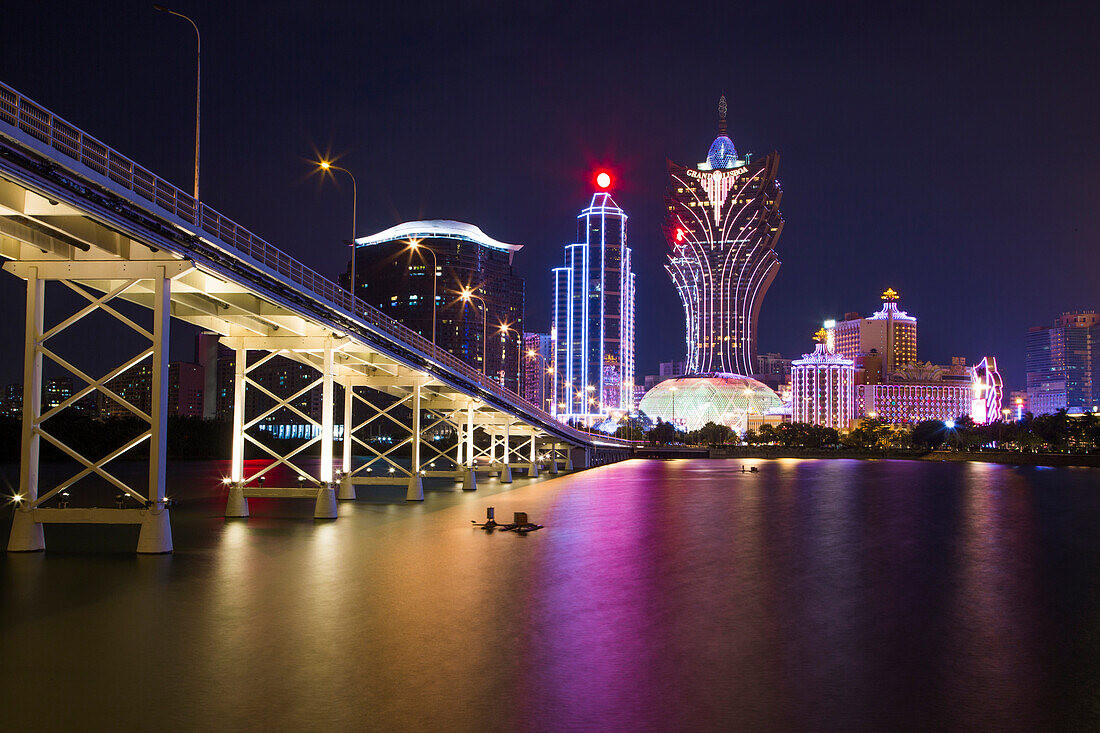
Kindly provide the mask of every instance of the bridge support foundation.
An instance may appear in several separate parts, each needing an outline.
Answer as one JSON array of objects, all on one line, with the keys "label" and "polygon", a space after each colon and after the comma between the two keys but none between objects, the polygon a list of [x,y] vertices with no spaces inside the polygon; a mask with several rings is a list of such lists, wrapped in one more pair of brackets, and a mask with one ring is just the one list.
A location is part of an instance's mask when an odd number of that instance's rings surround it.
[{"label": "bridge support foundation", "polygon": [[476,491],[477,487],[477,482],[476,473],[472,467],[470,467],[465,471],[463,482],[463,491]]},{"label": "bridge support foundation", "polygon": [[41,523],[36,521],[32,510],[17,509],[14,513],[12,526],[7,548],[8,552],[26,552],[41,551],[45,549],[44,533]]},{"label": "bridge support foundation", "polygon": [[338,514],[335,489],[331,486],[322,486],[318,491],[315,502],[314,519],[336,519]]},{"label": "bridge support foundation", "polygon": [[225,512],[225,518],[245,518],[249,516],[249,512],[248,499],[245,497],[242,485],[238,483],[230,484]]},{"label": "bridge support foundation", "polygon": [[172,535],[168,507],[163,507],[159,509],[151,508],[145,511],[140,527],[137,549],[138,554],[158,554],[171,553],[173,549]]}]

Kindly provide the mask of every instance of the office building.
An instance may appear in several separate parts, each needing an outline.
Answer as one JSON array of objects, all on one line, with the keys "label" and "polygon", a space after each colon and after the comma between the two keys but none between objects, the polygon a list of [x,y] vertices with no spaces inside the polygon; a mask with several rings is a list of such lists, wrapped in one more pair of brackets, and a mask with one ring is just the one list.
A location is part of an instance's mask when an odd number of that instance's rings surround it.
[{"label": "office building", "polygon": [[718,133],[704,162],[691,167],[668,161],[669,183],[665,200],[664,234],[672,250],[666,268],[677,289],[684,307],[688,373],[714,372],[747,375],[755,373],[757,365],[757,321],[762,302],[780,265],[774,249],[784,224],[779,209],[782,192],[776,179],[779,157],[775,151],[759,160],[740,158],[727,133],[725,96],[720,100]]},{"label": "office building", "polygon": [[551,334],[524,333],[524,342],[522,378],[522,396],[529,402],[548,412],[552,412],[553,393],[553,347]]},{"label": "office building", "polygon": [[630,412],[634,403],[634,345],[635,277],[632,271],[631,250],[627,245],[627,216],[607,191],[594,193],[590,203],[579,215],[577,241],[566,246],[564,266],[553,269],[553,319],[556,410],[561,421],[576,420],[589,424],[600,421],[614,412]]},{"label": "office building", "polygon": [[1050,327],[1032,327],[1026,337],[1026,360],[1028,408],[1035,415],[1052,413],[1064,409],[1073,411],[1097,409],[1100,403],[1100,314],[1093,311],[1075,311],[1061,314]]},{"label": "office building", "polygon": [[[358,297],[455,357],[485,373],[513,392],[519,392],[524,306],[524,281],[513,272],[512,259],[522,246],[494,240],[472,224],[446,220],[410,221],[356,240],[356,293]],[[347,287],[351,265],[341,279]]]}]

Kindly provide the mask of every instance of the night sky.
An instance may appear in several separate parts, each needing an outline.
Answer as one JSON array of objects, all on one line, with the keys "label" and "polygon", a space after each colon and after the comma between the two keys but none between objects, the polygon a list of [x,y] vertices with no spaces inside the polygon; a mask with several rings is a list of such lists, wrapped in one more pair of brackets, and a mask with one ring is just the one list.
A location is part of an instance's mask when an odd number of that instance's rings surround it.
[{"label": "night sky", "polygon": [[[660,233],[666,157],[690,165],[702,160],[715,134],[718,95],[729,97],[729,133],[740,153],[779,151],[785,229],[776,249],[783,264],[762,306],[759,349],[801,355],[822,320],[856,310],[869,315],[887,285],[901,292],[901,307],[919,318],[918,355],[924,361],[997,356],[1008,388],[1024,386],[1024,333],[1065,310],[1100,307],[1100,160],[1096,40],[1100,30],[1088,6],[1012,5],[914,7],[917,3],[621,3],[414,3],[180,2],[169,6],[194,18],[203,33],[203,200],[315,269],[334,277],[343,267],[351,221],[350,188],[310,176],[309,158],[330,152],[359,179],[359,235],[415,218],[449,218],[475,223],[493,238],[526,245],[514,263],[527,282],[527,329],[548,329],[550,273],[575,235],[575,216],[591,196],[591,175],[601,164],[616,172],[615,200],[630,214],[628,233],[638,280],[638,375],[655,373],[659,361],[684,358],[683,310],[663,266],[668,248]],[[195,34],[185,21],[155,11],[148,2],[41,2],[4,4],[0,22],[0,79],[184,189],[192,188]],[[20,344],[24,288],[13,276],[0,275],[3,342]],[[21,366],[13,352],[0,366],[0,381],[19,381]],[[171,358],[191,359],[189,331],[181,329]]]}]

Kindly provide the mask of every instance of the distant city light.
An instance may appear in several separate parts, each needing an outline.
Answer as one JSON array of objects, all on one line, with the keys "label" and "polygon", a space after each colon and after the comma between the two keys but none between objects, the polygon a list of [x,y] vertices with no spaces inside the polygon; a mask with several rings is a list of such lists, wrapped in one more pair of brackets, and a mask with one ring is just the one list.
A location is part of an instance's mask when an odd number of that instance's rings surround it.
[{"label": "distant city light", "polygon": [[949,429],[954,429],[956,425],[955,421],[950,419],[946,421],[945,422],[945,427]]}]

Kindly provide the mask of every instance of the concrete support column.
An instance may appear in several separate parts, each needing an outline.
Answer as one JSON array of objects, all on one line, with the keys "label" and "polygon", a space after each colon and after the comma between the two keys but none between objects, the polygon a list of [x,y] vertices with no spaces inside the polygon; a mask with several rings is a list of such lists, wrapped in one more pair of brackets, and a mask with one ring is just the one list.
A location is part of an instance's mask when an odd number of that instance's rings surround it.
[{"label": "concrete support column", "polygon": [[235,352],[233,415],[232,437],[231,482],[239,485],[243,480],[244,427],[245,415],[245,382],[247,366],[247,349],[238,347]]},{"label": "concrete support column", "polygon": [[565,471],[574,471],[573,458],[573,446],[570,444],[566,444],[566,460]]},{"label": "concrete support column", "polygon": [[550,460],[549,464],[550,468],[550,473],[554,475],[558,474],[558,446],[556,442],[551,443],[550,456]]},{"label": "concrete support column", "polygon": [[537,478],[539,475],[539,470],[537,460],[537,437],[535,432],[532,428],[530,443],[530,468],[527,475],[531,478]]},{"label": "concrete support column", "polygon": [[331,485],[333,478],[333,425],[334,419],[333,352],[330,343],[326,343],[323,359],[322,388],[321,453],[321,462],[319,472],[319,479],[322,486]]},{"label": "concrete support column", "polygon": [[513,479],[510,463],[510,419],[506,419],[504,425],[503,436],[503,467],[500,479],[501,483],[511,483]]},{"label": "concrete support column", "polygon": [[33,275],[27,279],[25,325],[23,391],[19,501],[13,516],[13,522],[7,549],[13,552],[41,551],[45,549],[44,536],[41,524],[33,521],[33,505],[38,496],[40,436],[34,431],[41,413],[42,376],[42,356],[38,348],[44,321],[44,280],[37,278],[37,270],[32,270]]},{"label": "concrete support column", "polygon": [[420,475],[420,456],[421,422],[420,416],[421,408],[421,386],[419,382],[413,387],[412,402],[412,431],[410,476],[406,499],[410,501],[423,501],[424,497],[422,479]]},{"label": "concrete support column", "polygon": [[165,503],[167,436],[169,333],[171,311],[171,281],[166,272],[161,269],[161,275],[154,279],[151,399],[151,431],[149,451],[149,483],[147,495],[148,509],[141,525],[137,548],[137,553],[152,554],[172,552],[173,547],[168,509]]},{"label": "concrete support column", "polygon": [[[464,465],[463,456],[463,450],[464,442],[462,425],[456,420],[454,424],[456,438],[455,457],[454,461],[456,471]],[[452,413],[452,420],[453,418],[455,413]]]},{"label": "concrete support column", "polygon": [[472,403],[467,406],[466,427],[465,433],[466,445],[465,457],[467,467],[472,471],[474,464],[474,409]]},{"label": "concrete support column", "polygon": [[354,387],[349,383],[344,386],[344,414],[342,472],[337,499],[342,500],[353,500],[357,497],[354,486],[351,482],[352,456],[353,405],[354,397],[353,391]]}]

